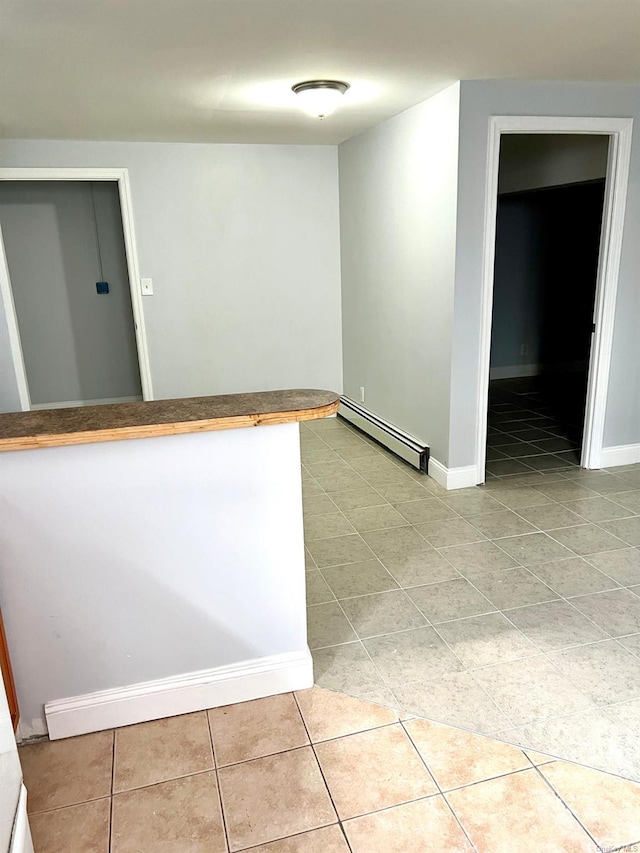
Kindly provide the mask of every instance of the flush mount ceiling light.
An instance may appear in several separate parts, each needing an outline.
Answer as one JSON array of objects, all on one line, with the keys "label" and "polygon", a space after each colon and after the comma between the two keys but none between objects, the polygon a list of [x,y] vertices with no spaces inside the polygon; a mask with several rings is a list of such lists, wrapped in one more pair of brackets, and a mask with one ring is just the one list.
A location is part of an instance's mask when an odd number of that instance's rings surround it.
[{"label": "flush mount ceiling light", "polygon": [[349,84],[344,82],[328,80],[312,80],[299,83],[292,86],[292,90],[298,97],[300,105],[308,115],[322,119],[334,112],[344,94],[349,88]]}]

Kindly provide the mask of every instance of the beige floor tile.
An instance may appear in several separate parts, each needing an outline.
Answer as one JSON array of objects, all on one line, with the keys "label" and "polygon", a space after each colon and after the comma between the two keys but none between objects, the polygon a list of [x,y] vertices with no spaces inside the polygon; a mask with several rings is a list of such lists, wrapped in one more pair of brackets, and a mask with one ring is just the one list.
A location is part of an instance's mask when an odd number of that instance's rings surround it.
[{"label": "beige floor tile", "polygon": [[434,547],[438,548],[452,545],[467,544],[482,540],[485,536],[466,520],[461,518],[439,520],[417,525],[416,528],[427,541]]},{"label": "beige floor tile", "polygon": [[342,831],[338,825],[334,825],[325,827],[277,841],[251,848],[249,853],[350,853]]},{"label": "beige floor tile", "polygon": [[440,624],[437,631],[453,652],[462,662],[464,666],[470,669],[504,661],[519,659],[539,654],[539,650],[501,613],[493,613]]},{"label": "beige floor tile", "polygon": [[[440,549],[440,553],[457,569],[465,576],[515,567],[518,563],[491,541],[485,541],[464,545],[450,546]],[[501,546],[503,541],[510,541],[501,539]]]},{"label": "beige floor tile", "polygon": [[307,620],[308,644],[310,649],[317,649],[357,640],[357,636],[347,619],[340,605],[337,601],[307,607]]},{"label": "beige floor tile", "polygon": [[354,529],[341,512],[338,512],[334,506],[334,511],[305,517],[304,528],[305,541],[308,542],[319,539],[330,538],[347,534],[353,533]]},{"label": "beige floor tile", "polygon": [[407,592],[410,598],[425,615],[431,623],[436,624],[456,619],[483,614],[495,610],[495,606],[468,581],[462,578],[456,578],[451,580],[409,588]]},{"label": "beige floor tile", "polygon": [[312,570],[306,571],[306,601],[308,606],[318,604],[320,604],[335,600],[335,598],[330,588],[321,574],[319,570]]},{"label": "beige floor tile", "polygon": [[322,574],[337,599],[347,598],[380,592],[392,589],[397,589],[398,585],[387,569],[376,558],[343,566],[323,569]]},{"label": "beige floor tile", "polygon": [[314,743],[348,735],[397,722],[399,714],[393,709],[365,702],[350,696],[317,687],[295,693],[305,723],[311,739]]},{"label": "beige floor tile", "polygon": [[500,540],[499,544],[501,549],[513,557],[523,565],[527,566],[539,563],[571,558],[575,555],[572,551],[550,537],[545,533],[533,533],[520,536],[508,537]]},{"label": "beige floor tile", "polygon": [[148,787],[117,794],[113,797],[112,840],[111,853],[202,853],[226,853],[226,844],[220,809],[215,772],[210,772],[173,780]]},{"label": "beige floor tile", "polygon": [[382,504],[384,505],[367,507],[350,510],[344,510],[345,514],[350,522],[358,532],[364,532],[406,525],[406,521],[402,515],[389,504]]},{"label": "beige floor tile", "polygon": [[437,793],[436,786],[399,722],[392,726],[388,726],[317,744],[316,751],[322,770],[340,818],[346,819]]},{"label": "beige floor tile", "polygon": [[370,638],[362,642],[375,665],[388,685],[403,685],[407,683],[433,678],[461,670],[463,666],[457,657],[453,654],[433,628],[423,627],[386,635]]},{"label": "beige floor tile", "polygon": [[411,524],[419,524],[444,519],[452,519],[456,518],[455,512],[439,499],[432,497],[427,497],[426,499],[397,503],[395,504],[396,508],[403,517]]},{"label": "beige floor tile", "polygon": [[[587,560],[621,585],[628,585],[640,582],[640,550],[632,548],[590,555]],[[594,592],[599,590],[586,590],[586,592]]]},{"label": "beige floor tile", "polygon": [[231,852],[336,823],[336,815],[311,746],[290,751],[223,768],[219,772],[220,785]]},{"label": "beige floor tile", "polygon": [[383,563],[401,587],[408,588],[418,585],[440,582],[461,577],[460,573],[432,547],[424,540],[425,550],[413,553],[401,553],[394,556],[384,558]]},{"label": "beige floor tile", "polygon": [[89,853],[108,853],[109,845],[109,829],[111,804],[109,798],[106,798],[50,811],[38,813],[30,816],[29,821],[34,846],[36,853],[71,853],[71,851],[85,851]]},{"label": "beige floor tile", "polygon": [[108,796],[111,792],[113,749],[113,731],[105,731],[57,741],[37,743],[21,748],[19,752],[25,784],[29,793],[28,808],[30,813],[62,807]]},{"label": "beige floor tile", "polygon": [[457,729],[453,727],[440,725],[426,720],[414,719],[403,724],[442,791],[481,781],[530,767],[530,763],[522,751],[507,744]]},{"label": "beige floor tile", "polygon": [[307,745],[309,741],[293,694],[287,693],[209,710],[209,716],[217,766],[223,766],[261,757]]},{"label": "beige floor tile", "polygon": [[449,792],[446,796],[456,815],[480,853],[531,853],[537,851],[548,853],[584,853],[598,850],[590,838],[538,774],[534,768]]},{"label": "beige floor tile", "polygon": [[640,842],[640,784],[581,766],[561,761],[543,765],[540,770],[561,798],[602,848],[615,849],[622,845]]},{"label": "beige floor tile", "polygon": [[399,589],[375,594],[343,599],[340,603],[349,621],[360,638],[366,638],[387,633],[401,631],[427,625],[427,620],[408,596],[404,590]]},{"label": "beige floor tile", "polygon": [[307,547],[319,569],[368,560],[374,556],[358,534],[351,535],[337,536],[333,538],[316,540],[308,543]]},{"label": "beige floor tile", "polygon": [[[491,539],[534,532],[536,528],[513,511],[502,508],[502,511],[492,512],[484,514],[468,516],[468,521],[481,532]],[[496,507],[502,506],[496,502]]]},{"label": "beige floor tile", "polygon": [[583,524],[575,526],[549,530],[547,534],[580,556],[587,556],[591,554],[611,551],[618,549],[625,548],[625,542],[608,533],[594,524]]},{"label": "beige floor tile", "polygon": [[114,775],[114,792],[129,790],[212,769],[214,765],[206,713],[202,711],[191,714],[151,721],[119,729],[115,732]]},{"label": "beige floor tile", "polygon": [[507,717],[500,711],[490,697],[479,685],[470,672],[460,672],[441,676],[436,679],[395,687],[394,692],[397,697],[398,707],[429,719],[487,734],[508,728],[512,725]]},{"label": "beige floor tile", "polygon": [[442,797],[434,796],[347,821],[344,826],[353,853],[459,853],[472,849],[461,828]]},{"label": "beige floor tile", "polygon": [[386,686],[380,674],[362,645],[359,642],[312,651],[314,666],[314,676],[316,684],[326,688],[356,695],[377,690]]},{"label": "beige floor tile", "polygon": [[[618,585],[615,581],[591,565],[580,556],[558,561],[539,564],[532,569],[533,573],[556,592],[565,597],[569,597],[612,589]],[[592,557],[589,562],[594,562]]]}]

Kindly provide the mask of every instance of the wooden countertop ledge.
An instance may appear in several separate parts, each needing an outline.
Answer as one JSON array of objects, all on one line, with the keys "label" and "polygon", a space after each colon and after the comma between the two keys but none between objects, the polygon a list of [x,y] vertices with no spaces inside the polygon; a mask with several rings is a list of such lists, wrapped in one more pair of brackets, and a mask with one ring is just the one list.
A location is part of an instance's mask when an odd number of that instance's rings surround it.
[{"label": "wooden countertop ledge", "polygon": [[103,405],[0,414],[0,451],[6,451],[160,436],[279,424],[319,419],[335,413],[339,406],[339,395],[325,390],[297,389],[288,390]]}]

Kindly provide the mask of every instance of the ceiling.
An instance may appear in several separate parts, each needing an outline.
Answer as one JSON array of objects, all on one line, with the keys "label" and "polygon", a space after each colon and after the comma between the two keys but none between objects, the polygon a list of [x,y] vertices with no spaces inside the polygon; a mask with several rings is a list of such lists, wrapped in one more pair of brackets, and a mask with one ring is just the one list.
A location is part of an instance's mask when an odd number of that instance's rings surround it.
[{"label": "ceiling", "polygon": [[[0,0],[0,137],[335,144],[417,103],[458,79],[505,78],[640,82],[640,0]],[[352,85],[339,111],[321,122],[301,114],[289,89],[294,82],[318,77],[346,80]]]}]

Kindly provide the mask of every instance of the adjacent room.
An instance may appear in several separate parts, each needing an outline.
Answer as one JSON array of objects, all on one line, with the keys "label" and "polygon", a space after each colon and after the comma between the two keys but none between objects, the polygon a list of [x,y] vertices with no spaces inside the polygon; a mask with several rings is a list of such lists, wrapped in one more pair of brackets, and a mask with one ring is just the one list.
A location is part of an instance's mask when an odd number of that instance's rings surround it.
[{"label": "adjacent room", "polygon": [[591,352],[609,139],[608,135],[530,135],[510,134],[502,136],[500,153],[492,324],[486,472],[488,476],[563,469],[570,465],[580,465]]},{"label": "adjacent room", "polygon": [[14,304],[17,337],[21,351],[17,358],[20,386],[27,408],[34,409],[142,400],[142,391],[118,186],[116,182],[1,181],[0,185],[1,263],[9,270],[7,298]]},{"label": "adjacent room", "polygon": [[523,5],[372,0],[294,4],[285,0],[166,0],[160,4],[23,0],[5,9],[0,82],[0,704],[0,853],[442,853],[629,849],[640,842],[640,261],[637,246],[640,199],[638,8],[594,0],[577,21],[561,4]]}]

